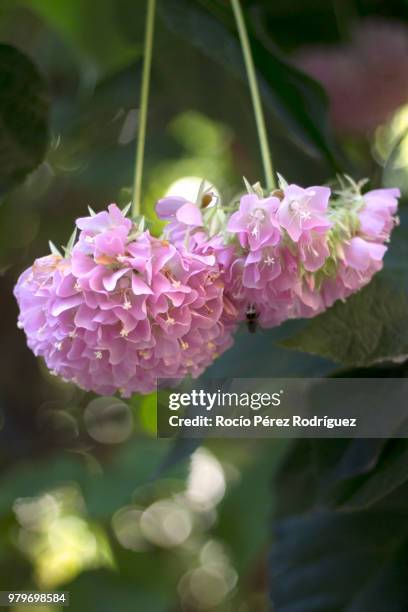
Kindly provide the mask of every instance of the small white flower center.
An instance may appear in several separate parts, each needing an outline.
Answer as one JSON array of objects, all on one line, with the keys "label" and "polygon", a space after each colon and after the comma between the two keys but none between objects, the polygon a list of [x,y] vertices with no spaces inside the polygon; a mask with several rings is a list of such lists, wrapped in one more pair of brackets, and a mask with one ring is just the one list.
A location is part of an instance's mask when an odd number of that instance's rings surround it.
[{"label": "small white flower center", "polygon": [[265,212],[262,208],[258,208],[253,211],[249,215],[251,219],[247,226],[250,231],[252,236],[257,237],[259,234],[259,227],[265,219]]},{"label": "small white flower center", "polygon": [[276,260],[275,258],[269,255],[264,259],[264,263],[268,265],[272,265],[275,264]]},{"label": "small white flower center", "polygon": [[315,192],[310,192],[309,194],[302,197],[298,200],[294,200],[290,202],[289,206],[291,211],[302,220],[308,220],[313,216],[309,208],[309,204],[311,200],[315,194]]}]

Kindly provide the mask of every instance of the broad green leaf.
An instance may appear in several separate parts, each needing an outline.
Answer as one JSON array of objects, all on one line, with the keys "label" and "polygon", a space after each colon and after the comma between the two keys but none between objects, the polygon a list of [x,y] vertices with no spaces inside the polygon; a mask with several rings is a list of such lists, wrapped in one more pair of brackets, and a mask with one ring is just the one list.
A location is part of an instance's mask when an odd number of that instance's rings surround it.
[{"label": "broad green leaf", "polygon": [[48,142],[48,93],[46,85],[33,63],[22,53],[12,46],[5,44],[0,44],[0,193],[18,183],[38,166],[44,157]]},{"label": "broad green leaf", "polygon": [[359,486],[352,495],[342,501],[339,507],[343,511],[361,510],[370,507],[392,493],[408,481],[408,446],[405,440],[399,440],[390,442],[390,450],[387,455],[377,468],[362,481],[360,481]]},{"label": "broad green leaf", "polygon": [[[309,153],[322,155],[331,166],[339,167],[337,148],[327,123],[327,100],[322,88],[312,79],[285,61],[274,48],[267,49],[259,39],[251,35],[251,45],[266,106],[274,117],[288,127],[288,135],[300,146],[306,149]],[[178,35],[184,38],[201,52],[222,66],[241,80],[246,82],[246,78],[241,50],[235,35],[209,12],[205,11],[186,0],[166,0],[159,3],[159,13],[168,28]]]},{"label": "broad green leaf", "polygon": [[351,297],[344,303],[338,302],[324,313],[312,320],[298,333],[282,342],[282,346],[322,356],[349,366],[365,366],[408,354],[408,301],[405,293],[398,290],[383,279],[379,278],[373,280],[367,287]]},{"label": "broad green leaf", "polygon": [[[271,596],[275,612],[364,612],[368,610],[402,612],[407,609],[408,596],[401,570],[408,560],[408,529],[406,525],[406,514],[408,509],[407,484],[407,445],[405,440],[394,441],[384,445],[384,440],[301,440],[295,443],[280,471],[275,484],[275,494],[279,504],[278,518],[273,525],[274,537],[270,561]],[[334,506],[327,494],[347,479],[354,492],[345,502]]]},{"label": "broad green leaf", "polygon": [[321,510],[303,515],[291,516],[277,523],[274,529],[275,538],[271,556],[271,595],[274,612],[352,612],[385,611],[404,612],[408,607],[408,593],[406,587],[406,578],[402,569],[408,563],[408,548],[405,504],[405,512],[391,508],[379,508],[368,511],[345,514]]},{"label": "broad green leaf", "polygon": [[295,506],[297,513],[307,511],[316,504],[333,507],[348,496],[353,495],[361,484],[363,478],[370,477],[373,471],[379,464],[387,444],[387,439],[339,439],[333,440],[315,439],[299,439],[294,443],[279,472],[276,482],[279,493],[278,515],[283,516],[292,513]]}]

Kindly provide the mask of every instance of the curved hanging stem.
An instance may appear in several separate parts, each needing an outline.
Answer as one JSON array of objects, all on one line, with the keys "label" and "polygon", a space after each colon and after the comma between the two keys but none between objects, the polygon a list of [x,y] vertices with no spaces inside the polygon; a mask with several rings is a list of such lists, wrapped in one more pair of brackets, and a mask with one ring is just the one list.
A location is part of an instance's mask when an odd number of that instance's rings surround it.
[{"label": "curved hanging stem", "polygon": [[141,207],[141,193],[144,157],[148,103],[150,78],[153,46],[156,0],[147,0],[147,7],[143,67],[141,89],[139,112],[138,129],[136,148],[136,153],[133,192],[132,207],[132,216],[134,217],[140,213]]},{"label": "curved hanging stem", "polygon": [[269,191],[276,187],[270,150],[269,147],[264,115],[260,95],[254,64],[247,31],[241,6],[239,0],[231,0],[232,7],[234,14],[243,54],[252,101],[259,141],[265,177],[266,187]]}]

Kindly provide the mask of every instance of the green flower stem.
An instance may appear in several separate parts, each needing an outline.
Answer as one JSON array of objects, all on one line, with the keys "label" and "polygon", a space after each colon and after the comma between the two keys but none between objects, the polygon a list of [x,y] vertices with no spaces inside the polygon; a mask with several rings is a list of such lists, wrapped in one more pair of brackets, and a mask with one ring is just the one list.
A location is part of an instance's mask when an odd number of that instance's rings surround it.
[{"label": "green flower stem", "polygon": [[156,0],[147,0],[147,7],[145,37],[143,69],[139,111],[135,166],[132,207],[132,216],[134,217],[141,213],[141,195],[144,155],[149,92],[153,45]]},{"label": "green flower stem", "polygon": [[268,190],[274,189],[276,185],[273,169],[271,156],[269,148],[264,116],[256,74],[252,55],[247,31],[241,6],[239,0],[231,0],[232,8],[234,13],[244,59],[253,106],[259,141],[265,177],[266,186]]}]

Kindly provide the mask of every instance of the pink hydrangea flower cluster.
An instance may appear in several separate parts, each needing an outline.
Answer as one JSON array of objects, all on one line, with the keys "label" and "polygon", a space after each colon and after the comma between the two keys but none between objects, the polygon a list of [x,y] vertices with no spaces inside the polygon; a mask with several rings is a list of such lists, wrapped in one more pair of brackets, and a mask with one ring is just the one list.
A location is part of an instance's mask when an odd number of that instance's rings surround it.
[{"label": "pink hydrangea flower cluster", "polygon": [[102,394],[120,393],[126,397],[135,392],[146,393],[156,389],[157,379],[196,377],[232,344],[233,334],[239,322],[250,317],[266,328],[296,317],[312,317],[363,287],[382,266],[390,234],[396,222],[398,189],[378,189],[361,194],[361,186],[349,180],[338,193],[322,186],[304,188],[282,181],[280,187],[268,195],[257,184],[231,208],[225,209],[218,203],[208,205],[208,194],[194,203],[179,197],[168,197],[158,201],[157,215],[168,222],[161,239],[145,231],[143,219],[137,225],[113,204],[105,211],[78,219],[79,238],[68,247],[64,256],[55,252],[39,259],[21,275],[14,290],[20,308],[19,325],[26,333],[29,347],[42,358],[53,373],[86,389]]},{"label": "pink hydrangea flower cluster", "polygon": [[397,199],[400,195],[399,189],[380,189],[361,194],[359,185],[353,184],[335,196],[328,187],[317,186],[304,189],[296,185],[284,184],[269,196],[257,190],[241,197],[238,208],[225,221],[225,229],[212,235],[208,228],[208,217],[217,214],[179,198],[165,198],[156,205],[159,216],[170,221],[166,230],[168,238],[179,244],[184,243],[191,252],[215,255],[222,274],[226,297],[238,311],[238,318],[242,321],[251,313],[262,327],[272,327],[292,318],[314,317],[339,299],[343,300],[369,282],[374,274],[381,269],[391,231],[396,222]]},{"label": "pink hydrangea flower cluster", "polygon": [[134,392],[146,393],[155,389],[158,378],[182,378],[188,375],[197,376],[220,354],[232,344],[232,333],[237,323],[230,308],[224,308],[224,289],[214,256],[188,252],[182,247],[154,237],[147,231],[140,231],[113,203],[106,211],[78,220],[79,239],[70,253],[64,257],[54,254],[39,259],[21,275],[15,288],[15,295],[20,308],[19,325],[26,333],[29,346],[36,355],[42,356],[53,373],[86,389],[108,395],[120,391],[125,398]]}]

